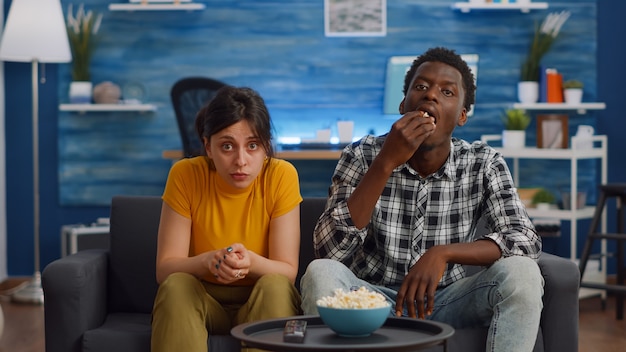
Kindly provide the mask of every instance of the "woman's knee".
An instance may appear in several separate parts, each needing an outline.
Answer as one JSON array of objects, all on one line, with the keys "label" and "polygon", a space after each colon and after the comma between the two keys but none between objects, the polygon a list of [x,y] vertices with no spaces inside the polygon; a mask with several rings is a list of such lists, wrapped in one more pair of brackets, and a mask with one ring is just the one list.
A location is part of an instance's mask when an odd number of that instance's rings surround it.
[{"label": "woman's knee", "polygon": [[276,294],[281,294],[285,292],[297,291],[295,287],[291,281],[284,275],[280,274],[273,273],[261,276],[257,281],[255,285],[255,289],[259,289],[265,292],[268,292]]},{"label": "woman's knee", "polygon": [[156,299],[161,305],[170,303],[177,307],[182,301],[194,301],[198,299],[198,295],[202,294],[204,290],[200,281],[192,275],[185,273],[173,273],[168,276],[159,286]]},{"label": "woman's knee", "polygon": [[248,304],[250,305],[251,315],[259,318],[264,317],[276,317],[297,315],[300,311],[300,295],[294,285],[286,276],[279,274],[267,274],[258,279],[250,295]]}]

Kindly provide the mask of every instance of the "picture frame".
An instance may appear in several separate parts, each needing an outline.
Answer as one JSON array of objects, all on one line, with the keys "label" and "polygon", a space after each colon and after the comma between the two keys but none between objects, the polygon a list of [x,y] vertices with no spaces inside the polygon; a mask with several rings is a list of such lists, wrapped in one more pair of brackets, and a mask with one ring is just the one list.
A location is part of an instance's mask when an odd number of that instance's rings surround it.
[{"label": "picture frame", "polygon": [[[405,76],[413,62],[419,55],[418,54],[411,56],[393,56],[388,59],[386,69],[384,92],[383,114],[388,115],[398,115],[400,103],[404,97],[402,90]],[[474,83],[477,84],[479,54],[460,54],[461,58],[467,63],[474,76]],[[467,116],[472,116],[474,112],[474,103],[467,113]]]},{"label": "picture frame", "polygon": [[350,37],[385,36],[387,31],[386,12],[386,0],[324,0],[325,35],[328,37]]},{"label": "picture frame", "polygon": [[568,148],[569,133],[568,128],[568,115],[564,114],[542,114],[537,116],[537,148],[547,148],[556,149],[561,148],[565,149]]}]

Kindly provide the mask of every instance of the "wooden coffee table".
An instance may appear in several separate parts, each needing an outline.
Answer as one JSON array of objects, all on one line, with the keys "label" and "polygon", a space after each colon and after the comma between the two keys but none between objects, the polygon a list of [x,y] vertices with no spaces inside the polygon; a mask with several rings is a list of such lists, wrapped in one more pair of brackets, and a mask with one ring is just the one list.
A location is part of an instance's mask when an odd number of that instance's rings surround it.
[{"label": "wooden coffee table", "polygon": [[[383,326],[367,337],[343,337],[338,335],[325,325],[319,316],[299,316],[295,317],[267,320],[238,325],[231,330],[231,335],[240,340],[248,347],[258,348],[276,352],[299,351],[378,351],[382,352],[413,351],[441,344],[447,349],[446,340],[454,334],[454,330],[451,326],[442,323],[403,317],[389,317]],[[283,329],[287,321],[292,319],[303,320],[307,321],[306,335],[303,343],[292,343],[283,341]]]}]

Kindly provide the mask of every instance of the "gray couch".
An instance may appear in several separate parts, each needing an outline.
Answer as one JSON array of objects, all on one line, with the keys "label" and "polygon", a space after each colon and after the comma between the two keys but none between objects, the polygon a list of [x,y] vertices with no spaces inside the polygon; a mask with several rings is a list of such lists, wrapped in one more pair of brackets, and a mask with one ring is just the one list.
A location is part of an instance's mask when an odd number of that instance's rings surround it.
[{"label": "gray couch", "polygon": [[[109,351],[124,352],[150,351],[150,314],[157,287],[155,280],[155,260],[157,231],[160,215],[161,201],[159,197],[118,196],[113,198],[110,217],[110,250],[96,249],[82,251],[55,261],[46,266],[42,274],[42,281],[45,297],[45,340],[47,352]],[[579,274],[578,267],[570,260],[543,253],[539,262],[545,281],[544,309],[535,351],[569,352],[578,350],[578,292]],[[301,207],[301,221],[302,237],[299,279],[313,256],[311,237],[314,226],[325,205],[325,198],[306,198]],[[487,330],[483,328],[459,329],[448,342],[448,351],[484,351]],[[227,335],[211,335],[208,342],[210,351],[239,351],[239,342]],[[442,347],[438,346],[428,351],[441,351]]]}]

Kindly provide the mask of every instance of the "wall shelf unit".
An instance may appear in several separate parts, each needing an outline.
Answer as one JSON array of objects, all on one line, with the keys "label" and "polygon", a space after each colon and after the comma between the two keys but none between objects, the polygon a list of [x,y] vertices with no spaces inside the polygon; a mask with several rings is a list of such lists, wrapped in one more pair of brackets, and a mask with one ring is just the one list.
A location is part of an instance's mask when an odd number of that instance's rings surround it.
[{"label": "wall shelf unit", "polygon": [[59,104],[59,110],[62,111],[78,112],[82,113],[89,112],[153,112],[157,110],[156,105],[152,104]]},{"label": "wall shelf unit", "polygon": [[[593,148],[587,149],[570,148],[566,149],[554,149],[530,147],[515,149],[509,149],[494,147],[505,159],[513,159],[512,172],[515,185],[519,188],[522,183],[519,177],[519,159],[549,160],[570,160],[570,202],[569,209],[558,209],[540,210],[533,208],[527,208],[528,216],[534,219],[554,219],[570,222],[570,260],[577,261],[578,220],[593,218],[595,206],[586,205],[581,208],[577,208],[579,160],[596,159],[601,160],[600,173],[600,184],[606,184],[608,171],[607,142],[607,135],[592,135]],[[601,246],[600,271],[596,274],[598,282],[606,282],[606,258],[607,248],[606,241],[602,239]],[[482,135],[481,140],[487,143],[501,139],[501,135]],[[606,211],[602,214],[601,231],[605,234],[607,221]],[[603,291],[593,290],[587,290],[580,297],[596,294]],[[577,136],[572,136],[571,146],[579,145]]]},{"label": "wall shelf unit", "polygon": [[162,3],[153,2],[149,3],[121,3],[109,4],[109,10],[112,11],[181,11],[191,11],[204,10],[206,5],[199,3],[186,2],[174,3]]},{"label": "wall shelf unit", "polygon": [[591,102],[587,103],[572,104],[560,103],[514,103],[512,108],[527,110],[576,110],[580,114],[585,114],[587,110],[602,110],[606,109],[606,104],[602,102]]},{"label": "wall shelf unit", "polygon": [[468,13],[472,10],[518,10],[524,13],[527,13],[531,10],[539,10],[548,8],[548,3],[544,2],[513,3],[474,3],[467,1],[469,2],[457,2],[452,4],[452,8],[460,11],[464,13]]}]

